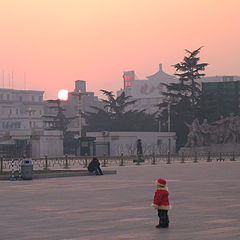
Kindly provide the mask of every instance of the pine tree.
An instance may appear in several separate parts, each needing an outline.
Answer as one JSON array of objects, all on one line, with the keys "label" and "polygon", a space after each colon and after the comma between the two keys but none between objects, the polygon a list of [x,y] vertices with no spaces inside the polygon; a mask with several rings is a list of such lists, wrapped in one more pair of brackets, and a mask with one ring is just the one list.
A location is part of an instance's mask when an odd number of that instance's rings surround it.
[{"label": "pine tree", "polygon": [[206,74],[200,72],[204,71],[208,63],[199,63],[200,57],[197,56],[199,53],[202,47],[198,48],[198,49],[193,51],[185,50],[187,55],[184,57],[183,61],[172,66],[176,69],[175,76],[179,77],[179,82],[177,83],[164,84],[167,88],[167,93],[164,93],[164,95],[169,96],[178,102],[188,99],[190,104],[190,106],[192,113],[192,118],[195,118],[197,112],[196,110],[200,95],[201,94],[200,85],[197,81]]},{"label": "pine tree", "polygon": [[202,47],[201,47],[193,51],[186,50],[186,55],[182,62],[172,65],[175,69],[175,74],[178,78],[178,83],[174,83],[164,84],[168,90],[162,94],[166,96],[166,99],[159,106],[160,110],[162,110],[161,121],[166,125],[168,112],[167,111],[167,107],[170,100],[171,108],[171,131],[175,131],[177,134],[177,142],[178,146],[182,146],[185,142],[188,129],[183,122],[191,122],[197,117],[199,104],[201,93],[200,85],[197,81],[202,77],[206,75],[203,72],[208,64],[209,63],[199,63],[200,59],[197,55],[198,55]]}]

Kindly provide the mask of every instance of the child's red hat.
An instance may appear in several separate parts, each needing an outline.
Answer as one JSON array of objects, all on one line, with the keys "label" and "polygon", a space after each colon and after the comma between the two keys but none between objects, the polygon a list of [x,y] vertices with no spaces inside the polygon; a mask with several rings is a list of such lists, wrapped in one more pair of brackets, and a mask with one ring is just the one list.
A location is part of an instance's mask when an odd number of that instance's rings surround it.
[{"label": "child's red hat", "polygon": [[156,182],[158,186],[162,186],[165,187],[166,185],[166,180],[159,178],[161,179],[156,180]]}]

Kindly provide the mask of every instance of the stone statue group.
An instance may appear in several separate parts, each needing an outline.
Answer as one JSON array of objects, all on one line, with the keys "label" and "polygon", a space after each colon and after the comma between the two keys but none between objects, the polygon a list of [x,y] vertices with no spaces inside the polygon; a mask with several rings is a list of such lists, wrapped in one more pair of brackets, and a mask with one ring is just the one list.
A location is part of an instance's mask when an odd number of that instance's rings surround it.
[{"label": "stone statue group", "polygon": [[209,146],[213,144],[217,144],[240,143],[240,116],[236,116],[232,113],[227,117],[225,117],[221,116],[220,119],[211,124],[210,125],[206,119],[204,119],[202,124],[200,124],[198,119],[196,119],[191,123],[193,124],[184,123],[188,126],[189,130],[189,133],[187,137],[187,142],[185,146],[186,147],[196,147]]}]

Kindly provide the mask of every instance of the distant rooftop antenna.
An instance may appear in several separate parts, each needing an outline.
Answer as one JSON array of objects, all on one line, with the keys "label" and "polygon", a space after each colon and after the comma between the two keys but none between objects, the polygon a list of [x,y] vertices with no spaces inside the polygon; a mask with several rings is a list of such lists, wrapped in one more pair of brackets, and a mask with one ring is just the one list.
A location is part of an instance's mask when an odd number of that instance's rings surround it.
[{"label": "distant rooftop antenna", "polygon": [[3,86],[4,89],[4,79],[5,81],[4,76],[5,78],[4,70],[2,70],[2,74]]},{"label": "distant rooftop antenna", "polygon": [[14,72],[12,70],[12,88],[13,90],[14,77]]},{"label": "distant rooftop antenna", "polygon": [[24,72],[24,90],[26,90],[26,72]]},{"label": "distant rooftop antenna", "polygon": [[11,76],[9,72],[8,74],[9,82],[9,90],[10,88]]}]

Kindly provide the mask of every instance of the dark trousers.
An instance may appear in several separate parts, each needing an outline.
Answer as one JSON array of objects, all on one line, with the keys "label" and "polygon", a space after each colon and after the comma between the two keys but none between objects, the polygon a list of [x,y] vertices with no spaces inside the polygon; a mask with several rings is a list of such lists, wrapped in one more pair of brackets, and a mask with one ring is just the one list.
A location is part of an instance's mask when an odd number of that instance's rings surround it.
[{"label": "dark trousers", "polygon": [[101,168],[99,166],[95,168],[95,174],[98,175],[103,175]]},{"label": "dark trousers", "polygon": [[168,227],[169,223],[168,210],[158,210],[159,224],[161,227]]}]

